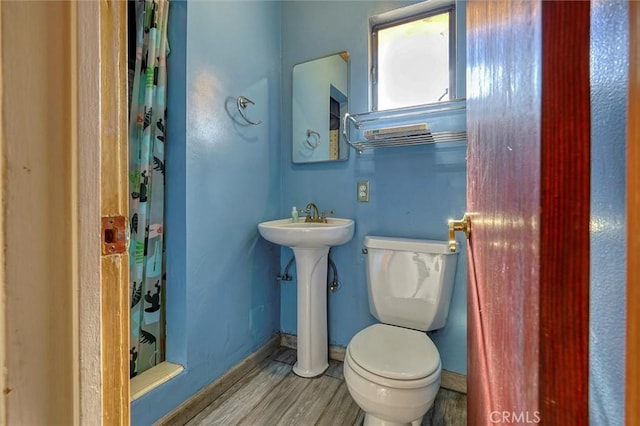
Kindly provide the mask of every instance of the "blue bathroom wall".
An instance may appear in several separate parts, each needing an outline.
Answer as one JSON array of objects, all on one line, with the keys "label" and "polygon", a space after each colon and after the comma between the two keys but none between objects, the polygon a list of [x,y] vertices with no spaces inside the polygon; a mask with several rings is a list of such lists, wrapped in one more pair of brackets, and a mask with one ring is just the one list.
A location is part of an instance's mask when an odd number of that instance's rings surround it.
[{"label": "blue bathroom wall", "polygon": [[627,99],[628,79],[628,2],[621,0],[596,0],[591,3],[591,83],[592,112],[591,123],[592,130],[591,157],[591,238],[590,335],[589,345],[590,351],[589,404],[591,424],[616,426],[624,424],[625,355],[626,257],[626,204],[625,200]]},{"label": "blue bathroom wall", "polygon": [[[169,58],[167,157],[167,339],[167,360],[185,365],[184,373],[132,403],[132,425],[150,425],[235,365],[279,331],[296,334],[296,281],[278,283],[275,279],[293,253],[288,249],[281,249],[259,238],[255,225],[261,221],[288,215],[292,205],[302,207],[312,200],[323,210],[335,209],[337,216],[356,219],[356,233],[352,241],[331,251],[338,269],[341,288],[328,296],[330,344],[345,346],[353,335],[376,320],[369,314],[362,240],[366,234],[439,239],[447,239],[446,219],[461,216],[465,209],[466,175],[466,145],[460,143],[369,151],[361,155],[351,151],[349,161],[294,165],[291,161],[291,74],[293,65],[344,50],[350,53],[350,111],[359,113],[369,109],[368,18],[416,1],[171,1],[169,34],[172,52]],[[590,416],[594,424],[623,425],[625,298],[625,215],[625,147],[627,52],[619,46],[627,46],[627,4],[621,0],[599,0],[592,2],[592,184],[590,380]],[[445,369],[466,373],[466,246],[460,238],[461,248],[447,327],[432,334]],[[257,102],[246,111],[250,118],[265,121],[261,126],[244,126],[235,109],[235,96],[244,95]],[[464,39],[459,36],[457,83],[464,97]],[[370,180],[371,202],[356,203],[356,181]],[[464,4],[458,4],[459,35],[464,35]]]},{"label": "blue bathroom wall", "polygon": [[[175,1],[171,3],[169,37],[172,51],[169,60],[168,102],[166,250],[167,268],[167,359],[185,366],[183,373],[132,403],[132,425],[148,425],[156,421],[245,358],[279,332],[280,290],[276,278],[281,251],[258,236],[257,223],[280,214],[280,31],[281,11],[280,2],[233,2]],[[241,120],[236,107],[236,98],[240,94],[256,102],[247,109],[248,118],[264,121],[260,126],[251,126]]]},{"label": "blue bathroom wall", "polygon": [[[309,202],[315,202],[321,210],[335,210],[335,216],[355,219],[356,234],[351,242],[332,249],[331,256],[337,266],[341,287],[328,297],[329,339],[331,345],[346,346],[354,334],[376,321],[369,313],[366,283],[365,256],[361,253],[364,235],[393,236],[444,240],[448,238],[447,219],[461,217],[466,207],[466,143],[455,143],[365,151],[361,156],[351,150],[349,161],[313,164],[291,164],[291,83],[292,67],[296,64],[345,50],[350,54],[349,110],[354,113],[367,111],[369,107],[369,17],[413,3],[408,1],[305,1],[301,2],[282,2],[282,127],[281,141],[282,183],[281,216],[288,216],[292,206],[303,207]],[[466,374],[466,244],[459,238],[462,249],[459,255],[454,289],[447,326],[430,334],[439,350],[444,369]],[[296,280],[282,283],[281,304],[281,328],[284,333],[296,334]],[[465,97],[465,54],[464,40],[466,16],[463,3],[458,5],[458,96]],[[361,204],[356,201],[356,185],[358,180],[368,180],[370,184],[370,202]],[[291,250],[284,248],[281,263],[282,268],[292,255]]]}]

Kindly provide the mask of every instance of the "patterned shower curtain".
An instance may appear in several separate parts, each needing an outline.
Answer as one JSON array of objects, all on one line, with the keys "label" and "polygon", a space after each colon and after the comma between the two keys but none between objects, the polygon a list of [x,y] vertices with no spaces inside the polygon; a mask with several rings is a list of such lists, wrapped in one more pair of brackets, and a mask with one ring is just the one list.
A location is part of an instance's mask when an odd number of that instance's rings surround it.
[{"label": "patterned shower curtain", "polygon": [[131,243],[130,248],[130,296],[131,308],[130,357],[130,377],[133,377],[164,360],[164,248],[163,244],[164,214],[164,156],[166,113],[166,85],[167,23],[169,4],[167,0],[148,0],[136,3],[136,50],[135,71],[131,97],[129,136],[129,170]]}]

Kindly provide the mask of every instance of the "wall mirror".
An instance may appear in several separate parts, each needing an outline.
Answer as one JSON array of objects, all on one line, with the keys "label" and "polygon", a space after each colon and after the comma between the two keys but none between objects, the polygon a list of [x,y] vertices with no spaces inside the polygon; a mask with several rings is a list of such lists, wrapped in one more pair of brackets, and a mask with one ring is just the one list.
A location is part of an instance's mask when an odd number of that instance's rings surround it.
[{"label": "wall mirror", "polygon": [[293,67],[292,114],[292,162],[299,163],[322,162],[347,160],[349,155],[349,148],[344,139],[342,132],[344,114],[348,112],[348,92],[349,58],[348,52],[344,51],[335,54],[298,64]]}]

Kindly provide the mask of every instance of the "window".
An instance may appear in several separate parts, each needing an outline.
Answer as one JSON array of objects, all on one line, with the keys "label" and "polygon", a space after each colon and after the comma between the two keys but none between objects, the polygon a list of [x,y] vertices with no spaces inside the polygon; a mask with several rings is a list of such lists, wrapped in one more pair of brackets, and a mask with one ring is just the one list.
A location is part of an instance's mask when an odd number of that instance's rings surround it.
[{"label": "window", "polygon": [[372,39],[372,98],[374,110],[383,110],[420,105],[455,99],[455,5],[416,14],[388,20],[383,20],[383,14],[377,23],[377,18],[372,19],[371,35]]}]

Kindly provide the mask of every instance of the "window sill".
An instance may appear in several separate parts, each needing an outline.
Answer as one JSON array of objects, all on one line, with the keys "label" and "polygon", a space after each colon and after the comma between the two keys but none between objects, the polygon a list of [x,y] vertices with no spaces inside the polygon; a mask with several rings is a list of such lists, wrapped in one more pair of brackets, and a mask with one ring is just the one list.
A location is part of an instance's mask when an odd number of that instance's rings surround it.
[{"label": "window sill", "polygon": [[180,374],[184,369],[184,367],[180,365],[167,362],[163,362],[131,379],[130,384],[130,400],[133,401]]}]

